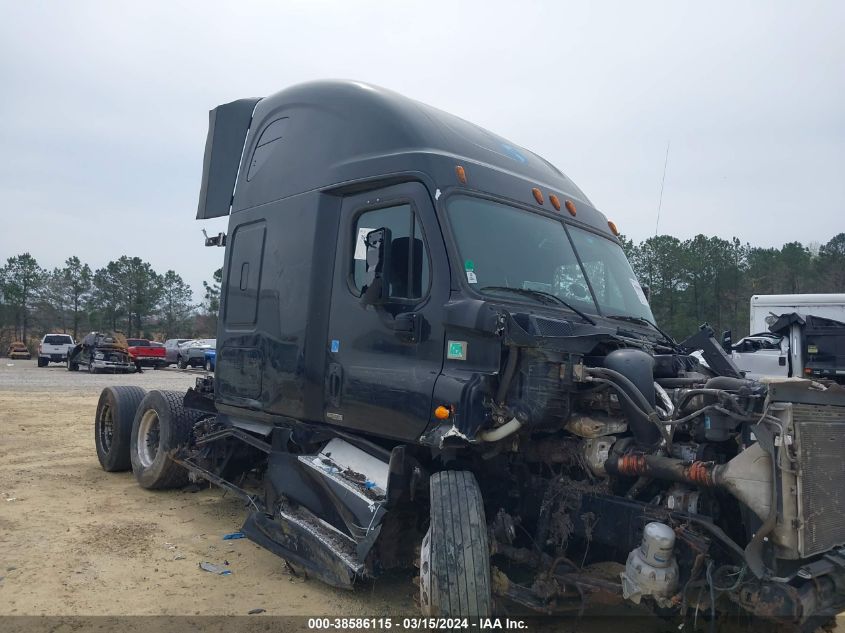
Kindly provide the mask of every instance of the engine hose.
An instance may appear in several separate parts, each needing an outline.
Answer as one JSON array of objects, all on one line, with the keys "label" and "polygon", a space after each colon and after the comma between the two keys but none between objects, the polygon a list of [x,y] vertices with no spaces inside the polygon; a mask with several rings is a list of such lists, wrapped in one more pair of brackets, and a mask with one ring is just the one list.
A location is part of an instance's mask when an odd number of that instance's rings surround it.
[{"label": "engine hose", "polygon": [[[670,439],[658,415],[646,400],[645,402],[650,412],[646,411],[636,403],[627,390],[613,380],[607,378],[591,377],[591,381],[608,385],[614,388],[618,394],[622,397],[629,406],[628,412],[633,414],[640,418],[646,425],[654,424],[662,438],[669,442]],[[638,427],[632,423],[632,429],[639,443],[646,445],[652,445],[654,442],[648,441],[637,432]],[[631,386],[642,396],[641,392],[631,383]],[[627,380],[623,375],[623,379]]]},{"label": "engine hose", "polygon": [[647,413],[647,417],[653,414],[657,420],[657,415],[653,407],[640,390],[631,380],[621,373],[614,370],[602,367],[600,368],[589,367],[584,369],[588,374],[603,377],[617,383],[630,396],[629,400],[632,399],[636,400],[640,409]]},{"label": "engine hose", "polygon": [[678,405],[678,410],[682,410],[693,397],[700,395],[707,395],[712,396],[725,403],[729,403],[736,407],[737,407],[737,403],[732,395],[721,389],[707,388],[700,388],[698,389],[691,389],[683,393],[683,394]]},{"label": "engine hose", "polygon": [[706,378],[702,376],[697,378],[684,377],[678,378],[656,378],[655,381],[663,387],[668,388],[686,387],[687,386],[699,384],[705,382]]},{"label": "engine hose", "polygon": [[612,387],[619,395],[623,397],[630,406],[635,409],[636,413],[646,420],[649,420],[649,414],[642,410],[631,398],[625,390],[621,388],[618,384],[611,380],[603,378],[591,378],[590,381]]},{"label": "engine hose", "polygon": [[625,455],[610,457],[605,463],[606,472],[617,475],[636,477],[647,477],[655,479],[692,484],[703,487],[717,487],[719,483],[717,477],[717,465],[713,462],[696,461],[691,463],[678,459],[655,455],[630,453]]},{"label": "engine hose", "polygon": [[487,429],[477,433],[477,437],[481,440],[487,442],[496,442],[518,431],[524,425],[515,417],[506,423],[493,429]]}]

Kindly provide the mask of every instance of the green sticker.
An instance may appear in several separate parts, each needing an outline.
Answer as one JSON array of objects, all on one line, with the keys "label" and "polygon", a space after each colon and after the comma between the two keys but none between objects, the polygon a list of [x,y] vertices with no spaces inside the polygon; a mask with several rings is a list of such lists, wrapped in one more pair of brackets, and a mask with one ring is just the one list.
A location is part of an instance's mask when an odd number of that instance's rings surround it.
[{"label": "green sticker", "polygon": [[448,341],[447,356],[448,359],[461,360],[466,360],[466,353],[467,343],[464,341],[452,341]]},{"label": "green sticker", "polygon": [[465,270],[468,271],[473,271],[474,269],[474,262],[471,260],[466,260],[465,263]]}]

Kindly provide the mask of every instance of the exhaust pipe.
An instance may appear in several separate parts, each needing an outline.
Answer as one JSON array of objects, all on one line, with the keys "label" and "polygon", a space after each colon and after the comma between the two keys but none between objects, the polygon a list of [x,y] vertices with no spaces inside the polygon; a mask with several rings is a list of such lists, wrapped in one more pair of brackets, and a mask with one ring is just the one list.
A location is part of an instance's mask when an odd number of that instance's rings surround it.
[{"label": "exhaust pipe", "polygon": [[622,476],[643,477],[689,484],[704,488],[719,488],[725,490],[744,504],[763,520],[768,517],[771,507],[773,479],[771,457],[758,442],[741,452],[726,464],[698,461],[689,462],[669,457],[633,453],[609,458],[605,463],[605,470],[609,473]]}]

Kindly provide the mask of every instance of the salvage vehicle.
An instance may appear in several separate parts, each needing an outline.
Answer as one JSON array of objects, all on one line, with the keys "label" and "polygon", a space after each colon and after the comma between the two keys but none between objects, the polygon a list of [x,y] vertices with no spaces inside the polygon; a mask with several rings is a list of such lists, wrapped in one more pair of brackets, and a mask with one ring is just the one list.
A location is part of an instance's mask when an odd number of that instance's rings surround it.
[{"label": "salvage vehicle", "polygon": [[9,347],[6,354],[9,359],[18,360],[30,360],[32,357],[30,352],[25,343],[19,341],[15,342],[12,342]]},{"label": "salvage vehicle", "polygon": [[146,367],[151,367],[158,369],[167,365],[165,347],[159,344],[154,344],[147,339],[137,339],[131,338],[127,340],[127,346],[131,362],[137,366]]},{"label": "salvage vehicle", "polygon": [[108,372],[127,373],[134,368],[134,364],[131,360],[125,338],[116,334],[92,332],[84,337],[82,341],[73,347],[68,354],[67,361],[67,371],[78,371],[80,366],[85,366],[89,373]]},{"label": "salvage vehicle", "polygon": [[198,339],[187,342],[180,346],[177,351],[177,366],[181,369],[185,369],[189,367],[204,367],[206,361],[205,356],[205,352],[216,347],[216,341],[213,339]]},{"label": "salvage vehicle", "polygon": [[[415,569],[423,614],[469,618],[517,608],[544,613],[576,613],[592,605],[641,603],[663,616],[716,623],[719,616],[737,613],[805,629],[845,606],[845,459],[845,396],[838,386],[807,380],[764,383],[743,379],[707,326],[679,344],[660,329],[619,242],[619,232],[570,179],[538,155],[454,116],[380,88],[353,82],[316,82],[216,107],[211,113],[197,218],[229,217],[228,233],[206,238],[206,245],[225,247],[215,375],[201,376],[187,393],[112,386],[101,393],[94,424],[98,456],[105,471],[131,469],[144,489],[174,488],[202,478],[241,497],[250,510],[242,531],[307,574],[343,589],[397,567]],[[689,354],[702,349],[708,369]]]},{"label": "salvage vehicle", "polygon": [[69,352],[73,348],[75,343],[71,335],[54,333],[52,334],[46,334],[42,339],[38,347],[38,358],[37,356],[38,367],[44,367],[48,366],[50,362],[59,363],[65,363]]},{"label": "salvage vehicle", "polygon": [[177,363],[178,351],[182,345],[190,341],[190,339],[169,339],[164,342],[166,363],[169,365]]},{"label": "salvage vehicle", "polygon": [[722,346],[745,377],[760,380],[776,377],[801,377],[830,379],[845,385],[845,322],[810,314],[803,315],[793,312],[777,315],[770,321],[769,332],[745,337],[736,343],[732,343],[730,330],[722,334]]}]

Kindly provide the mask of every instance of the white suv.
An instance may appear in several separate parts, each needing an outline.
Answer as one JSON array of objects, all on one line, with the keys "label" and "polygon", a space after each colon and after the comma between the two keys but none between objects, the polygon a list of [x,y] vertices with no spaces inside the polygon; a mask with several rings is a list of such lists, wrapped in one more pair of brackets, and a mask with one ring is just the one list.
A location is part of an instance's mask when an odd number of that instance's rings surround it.
[{"label": "white suv", "polygon": [[51,362],[66,362],[69,352],[75,345],[73,338],[67,334],[46,334],[42,339],[38,347],[38,367],[45,367]]}]

